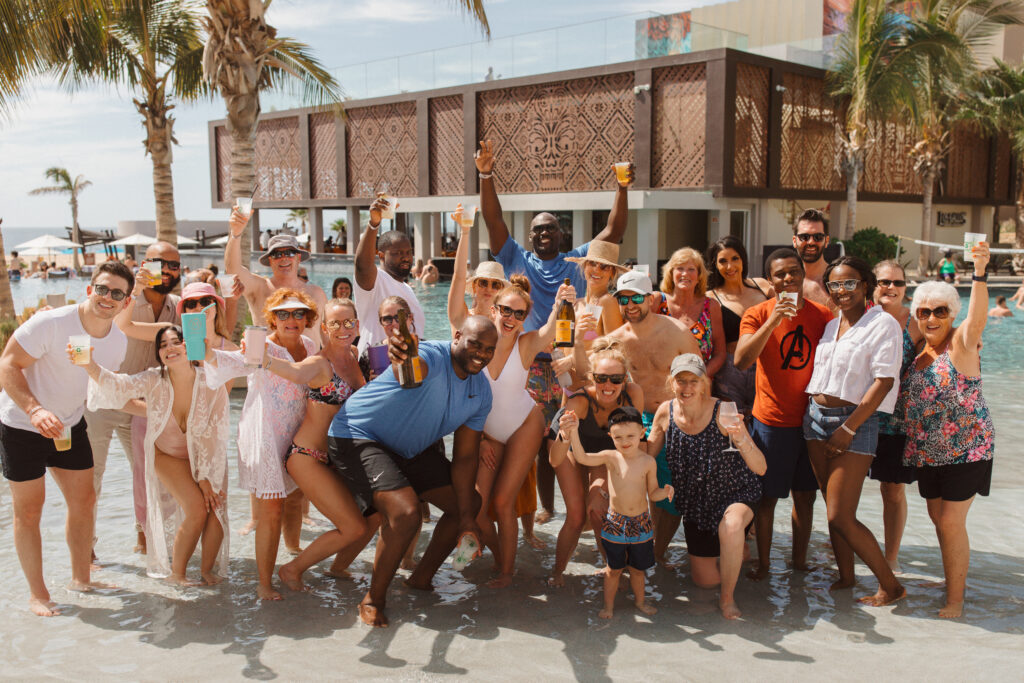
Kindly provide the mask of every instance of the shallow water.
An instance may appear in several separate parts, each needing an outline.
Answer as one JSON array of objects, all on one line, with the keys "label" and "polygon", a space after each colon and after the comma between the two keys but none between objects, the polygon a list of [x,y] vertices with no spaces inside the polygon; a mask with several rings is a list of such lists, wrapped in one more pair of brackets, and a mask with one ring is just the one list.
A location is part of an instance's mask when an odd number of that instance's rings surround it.
[{"label": "shallow water", "polygon": [[[12,544],[9,490],[0,486],[0,604],[6,617],[3,677],[21,679],[80,678],[88,680],[243,679],[316,679],[345,676],[399,679],[433,679],[457,674],[505,679],[570,678],[599,681],[662,674],[686,680],[829,678],[1020,680],[1024,623],[1024,447],[1019,435],[1024,377],[1021,319],[991,321],[985,332],[985,390],[997,428],[997,454],[992,496],[976,500],[967,521],[973,550],[965,618],[951,623],[934,617],[942,602],[942,589],[925,585],[943,577],[935,534],[915,487],[908,488],[909,518],[901,555],[909,597],[891,608],[864,608],[854,601],[876,587],[865,567],[858,565],[859,585],[851,592],[829,593],[830,572],[793,573],[786,565],[790,543],[787,501],[778,507],[770,577],[762,583],[741,579],[736,596],[745,619],[729,623],[718,617],[716,592],[696,588],[690,580],[680,535],[669,556],[681,562],[679,571],[652,570],[646,591],[660,612],[649,618],[632,610],[625,593],[620,593],[614,620],[598,620],[603,584],[593,573],[597,557],[592,534],[585,532],[562,589],[548,588],[542,580],[550,569],[561,516],[537,529],[549,550],[520,546],[515,584],[507,590],[488,590],[490,558],[479,559],[462,574],[442,568],[433,594],[420,594],[395,583],[388,602],[391,629],[372,631],[358,623],[355,607],[367,588],[372,552],[364,551],[354,564],[352,580],[335,580],[316,567],[306,578],[312,590],[301,595],[284,590],[284,602],[261,604],[256,601],[252,536],[231,535],[230,579],[219,587],[176,589],[145,576],[143,558],[130,552],[135,540],[129,469],[115,438],[99,508],[97,552],[102,566],[95,578],[117,584],[120,590],[82,596],[62,588],[69,576],[63,533],[64,506],[51,480],[42,526],[45,574],[54,599],[64,607],[64,617],[43,620],[25,610],[26,589]],[[868,481],[860,507],[860,519],[880,537],[882,526],[878,486]],[[812,539],[812,563],[830,565],[823,504],[818,501]],[[248,519],[248,496],[232,487],[228,505],[233,529]],[[442,311],[446,286],[428,287],[421,297],[428,311]],[[428,336],[448,336],[442,317],[428,319]],[[34,283],[39,291],[62,291],[67,282]],[[303,544],[310,542],[323,527],[303,530]],[[243,397],[232,396],[235,420]]]}]

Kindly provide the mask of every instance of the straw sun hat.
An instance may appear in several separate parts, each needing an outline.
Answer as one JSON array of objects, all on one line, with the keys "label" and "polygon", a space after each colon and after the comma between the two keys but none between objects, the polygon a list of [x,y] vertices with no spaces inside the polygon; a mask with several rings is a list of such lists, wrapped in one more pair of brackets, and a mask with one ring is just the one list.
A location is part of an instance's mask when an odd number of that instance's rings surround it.
[{"label": "straw sun hat", "polygon": [[501,281],[507,286],[511,284],[506,278],[504,270],[502,265],[494,261],[484,261],[478,265],[472,277],[468,278],[467,283],[470,287],[476,279],[481,278]]},{"label": "straw sun hat", "polygon": [[564,260],[580,264],[581,265],[587,261],[589,261],[611,266],[617,269],[620,273],[625,272],[629,269],[617,263],[619,255],[619,246],[613,243],[601,240],[594,240],[590,242],[587,255],[583,257],[568,257]]}]

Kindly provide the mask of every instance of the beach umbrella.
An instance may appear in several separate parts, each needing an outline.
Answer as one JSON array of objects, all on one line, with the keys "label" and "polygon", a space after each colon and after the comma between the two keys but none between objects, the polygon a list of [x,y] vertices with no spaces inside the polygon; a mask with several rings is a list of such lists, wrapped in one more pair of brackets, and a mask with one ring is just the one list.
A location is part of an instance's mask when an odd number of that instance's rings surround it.
[{"label": "beach umbrella", "polygon": [[58,250],[78,248],[82,248],[82,245],[60,237],[52,235],[44,235],[18,245],[14,248],[20,251],[28,249]]},{"label": "beach umbrella", "polygon": [[179,234],[177,237],[177,246],[194,246],[200,244],[197,240]]},{"label": "beach umbrella", "polygon": [[157,239],[140,233],[137,233],[130,235],[108,243],[110,246],[148,246],[157,242]]},{"label": "beach umbrella", "polygon": [[229,239],[229,235],[224,235],[209,242],[210,245],[221,246],[226,245]]}]

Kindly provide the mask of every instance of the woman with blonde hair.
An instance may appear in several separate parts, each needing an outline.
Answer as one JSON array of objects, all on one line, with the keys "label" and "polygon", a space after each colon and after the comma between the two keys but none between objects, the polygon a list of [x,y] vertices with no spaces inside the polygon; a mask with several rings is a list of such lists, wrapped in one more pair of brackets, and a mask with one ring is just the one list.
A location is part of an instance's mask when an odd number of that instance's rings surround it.
[{"label": "woman with blonde hair", "polygon": [[662,292],[662,308],[654,307],[655,312],[665,314],[677,319],[692,333],[698,342],[708,375],[712,380],[725,361],[726,347],[721,308],[718,301],[707,296],[708,273],[702,256],[697,250],[687,247],[675,251],[664,266],[660,288]]},{"label": "woman with blonde hair", "polygon": [[613,296],[609,292],[609,287],[614,284],[617,277],[629,269],[618,263],[619,245],[595,239],[590,245],[587,255],[582,257],[568,257],[564,260],[578,263],[586,285],[586,293],[583,299],[577,300],[576,315],[580,316],[585,306],[592,305],[600,306],[601,310],[593,337],[602,336],[621,326],[623,321],[619,307]]},{"label": "woman with blonde hair", "polygon": [[[240,376],[249,376],[248,391],[239,421],[237,449],[240,487],[257,497],[255,547],[258,581],[257,593],[260,600],[279,600],[283,598],[273,585],[273,573],[284,520],[288,527],[284,536],[297,539],[301,525],[301,493],[284,465],[295,433],[305,417],[307,392],[305,386],[280,377],[262,366],[247,365],[242,353],[213,350],[214,359],[207,362],[206,382],[212,386]],[[318,319],[315,302],[306,293],[283,287],[275,291],[264,303],[263,314],[270,331],[267,340],[267,355],[273,360],[300,362],[316,352],[316,343],[302,333]]]},{"label": "woman with blonde hair", "polygon": [[628,381],[630,367],[621,341],[601,336],[592,345],[588,359],[590,383],[578,392],[569,397],[563,407],[555,417],[548,435],[549,441],[548,450],[551,464],[554,468],[566,507],[566,516],[558,536],[555,563],[549,583],[557,587],[564,584],[563,573],[577,546],[580,535],[588,519],[595,529],[599,529],[608,510],[607,475],[605,467],[589,467],[576,463],[569,451],[569,443],[560,440],[558,426],[561,415],[572,409],[579,419],[579,433],[585,452],[594,452],[615,448],[608,433],[608,418],[612,411],[623,406],[644,406],[643,392],[640,386]]}]

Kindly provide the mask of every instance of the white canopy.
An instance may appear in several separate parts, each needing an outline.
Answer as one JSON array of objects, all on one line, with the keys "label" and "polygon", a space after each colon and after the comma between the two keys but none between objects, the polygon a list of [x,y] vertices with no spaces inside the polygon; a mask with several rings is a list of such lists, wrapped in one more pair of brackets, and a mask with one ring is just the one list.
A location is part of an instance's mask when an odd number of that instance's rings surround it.
[{"label": "white canopy", "polygon": [[136,233],[111,242],[108,245],[115,246],[148,246],[157,242],[157,239],[140,233]]},{"label": "white canopy", "polygon": [[71,241],[58,236],[50,235],[43,235],[18,245],[14,248],[20,251],[26,249],[59,250],[74,248],[81,248],[83,245]]}]

